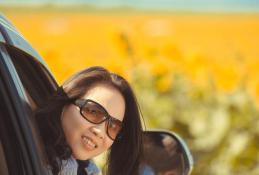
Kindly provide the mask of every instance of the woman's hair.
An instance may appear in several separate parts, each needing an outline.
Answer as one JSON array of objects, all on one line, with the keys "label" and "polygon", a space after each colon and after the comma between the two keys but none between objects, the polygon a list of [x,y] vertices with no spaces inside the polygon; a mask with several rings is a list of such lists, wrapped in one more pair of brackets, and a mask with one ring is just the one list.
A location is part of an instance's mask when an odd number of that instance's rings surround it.
[{"label": "woman's hair", "polygon": [[36,113],[36,120],[37,120],[42,138],[45,145],[45,149],[48,159],[48,164],[51,166],[53,174],[57,174],[61,169],[61,160],[66,160],[70,158],[72,151],[68,144],[66,142],[65,136],[61,124],[61,114],[64,106],[83,96],[91,87],[97,84],[106,84],[112,86],[120,92],[124,98],[125,102],[125,112],[122,129],[109,150],[106,166],[106,175],[133,175],[138,174],[140,160],[142,156],[142,131],[141,118],[138,104],[132,89],[126,80],[117,74],[111,73],[107,70],[101,67],[91,67],[81,71],[76,74],[66,81],[46,103],[46,104],[39,108]]}]

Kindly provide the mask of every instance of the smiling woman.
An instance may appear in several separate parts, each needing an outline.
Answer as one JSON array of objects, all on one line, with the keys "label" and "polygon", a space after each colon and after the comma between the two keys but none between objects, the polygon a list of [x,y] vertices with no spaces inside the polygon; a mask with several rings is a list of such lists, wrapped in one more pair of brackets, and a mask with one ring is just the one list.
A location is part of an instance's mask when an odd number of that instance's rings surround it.
[{"label": "smiling woman", "polygon": [[[101,67],[91,67],[78,73],[64,83],[50,99],[41,107],[36,111],[36,117],[46,149],[45,150],[48,157],[47,164],[50,168],[53,174],[85,174],[92,175],[97,174],[100,172],[91,159],[103,152],[109,150],[109,154],[105,174],[113,175],[121,174],[126,175],[138,174],[139,165],[142,153],[142,132],[141,119],[137,102],[134,94],[130,86],[126,80],[118,75],[112,73]],[[85,167],[81,168],[82,163]]]}]

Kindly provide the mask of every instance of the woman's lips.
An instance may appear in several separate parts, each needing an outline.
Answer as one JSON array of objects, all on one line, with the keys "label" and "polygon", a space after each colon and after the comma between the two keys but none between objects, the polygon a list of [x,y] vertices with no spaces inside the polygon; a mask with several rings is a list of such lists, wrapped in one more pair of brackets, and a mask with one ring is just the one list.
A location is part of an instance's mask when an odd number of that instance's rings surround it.
[{"label": "woman's lips", "polygon": [[82,140],[83,144],[87,150],[91,151],[92,150],[96,149],[97,148],[97,144],[89,137],[85,136],[82,136]]}]

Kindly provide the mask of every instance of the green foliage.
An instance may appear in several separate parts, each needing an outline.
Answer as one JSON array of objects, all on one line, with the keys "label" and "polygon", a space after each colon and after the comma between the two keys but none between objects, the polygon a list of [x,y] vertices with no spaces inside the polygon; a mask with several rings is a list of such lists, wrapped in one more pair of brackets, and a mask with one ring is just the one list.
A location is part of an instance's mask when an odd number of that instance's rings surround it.
[{"label": "green foliage", "polygon": [[236,91],[227,94],[218,91],[214,85],[213,80],[209,80],[206,87],[195,86],[181,75],[176,75],[172,76],[172,80],[170,88],[166,91],[161,92],[156,86],[157,82],[162,76],[153,76],[147,71],[140,69],[142,68],[137,66],[132,72],[133,78],[132,83],[135,89],[145,121],[147,129],[156,128],[168,129],[176,132],[184,138],[188,144],[194,157],[194,168],[193,175],[250,175],[259,175],[259,167],[259,114],[254,102],[243,87]]}]

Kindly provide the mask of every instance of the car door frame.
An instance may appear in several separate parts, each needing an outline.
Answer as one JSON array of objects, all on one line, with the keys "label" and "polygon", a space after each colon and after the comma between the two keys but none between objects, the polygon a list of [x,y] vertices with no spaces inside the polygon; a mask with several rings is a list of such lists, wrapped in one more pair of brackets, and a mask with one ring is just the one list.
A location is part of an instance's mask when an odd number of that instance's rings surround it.
[{"label": "car door frame", "polygon": [[3,22],[6,19],[1,16],[0,23],[0,77],[4,85],[2,90],[5,91],[6,95],[4,100],[8,103],[9,110],[12,110],[12,114],[10,116],[16,137],[19,144],[23,161],[25,175],[37,175],[46,174],[46,171],[43,167],[35,141],[31,138],[33,138],[33,132],[29,124],[28,109],[29,100],[27,98],[25,90],[14,65],[7,50],[6,46],[11,45],[18,48],[35,57],[36,55],[36,59],[46,66],[46,65],[39,55],[37,53],[29,44],[15,29],[9,21]]}]

